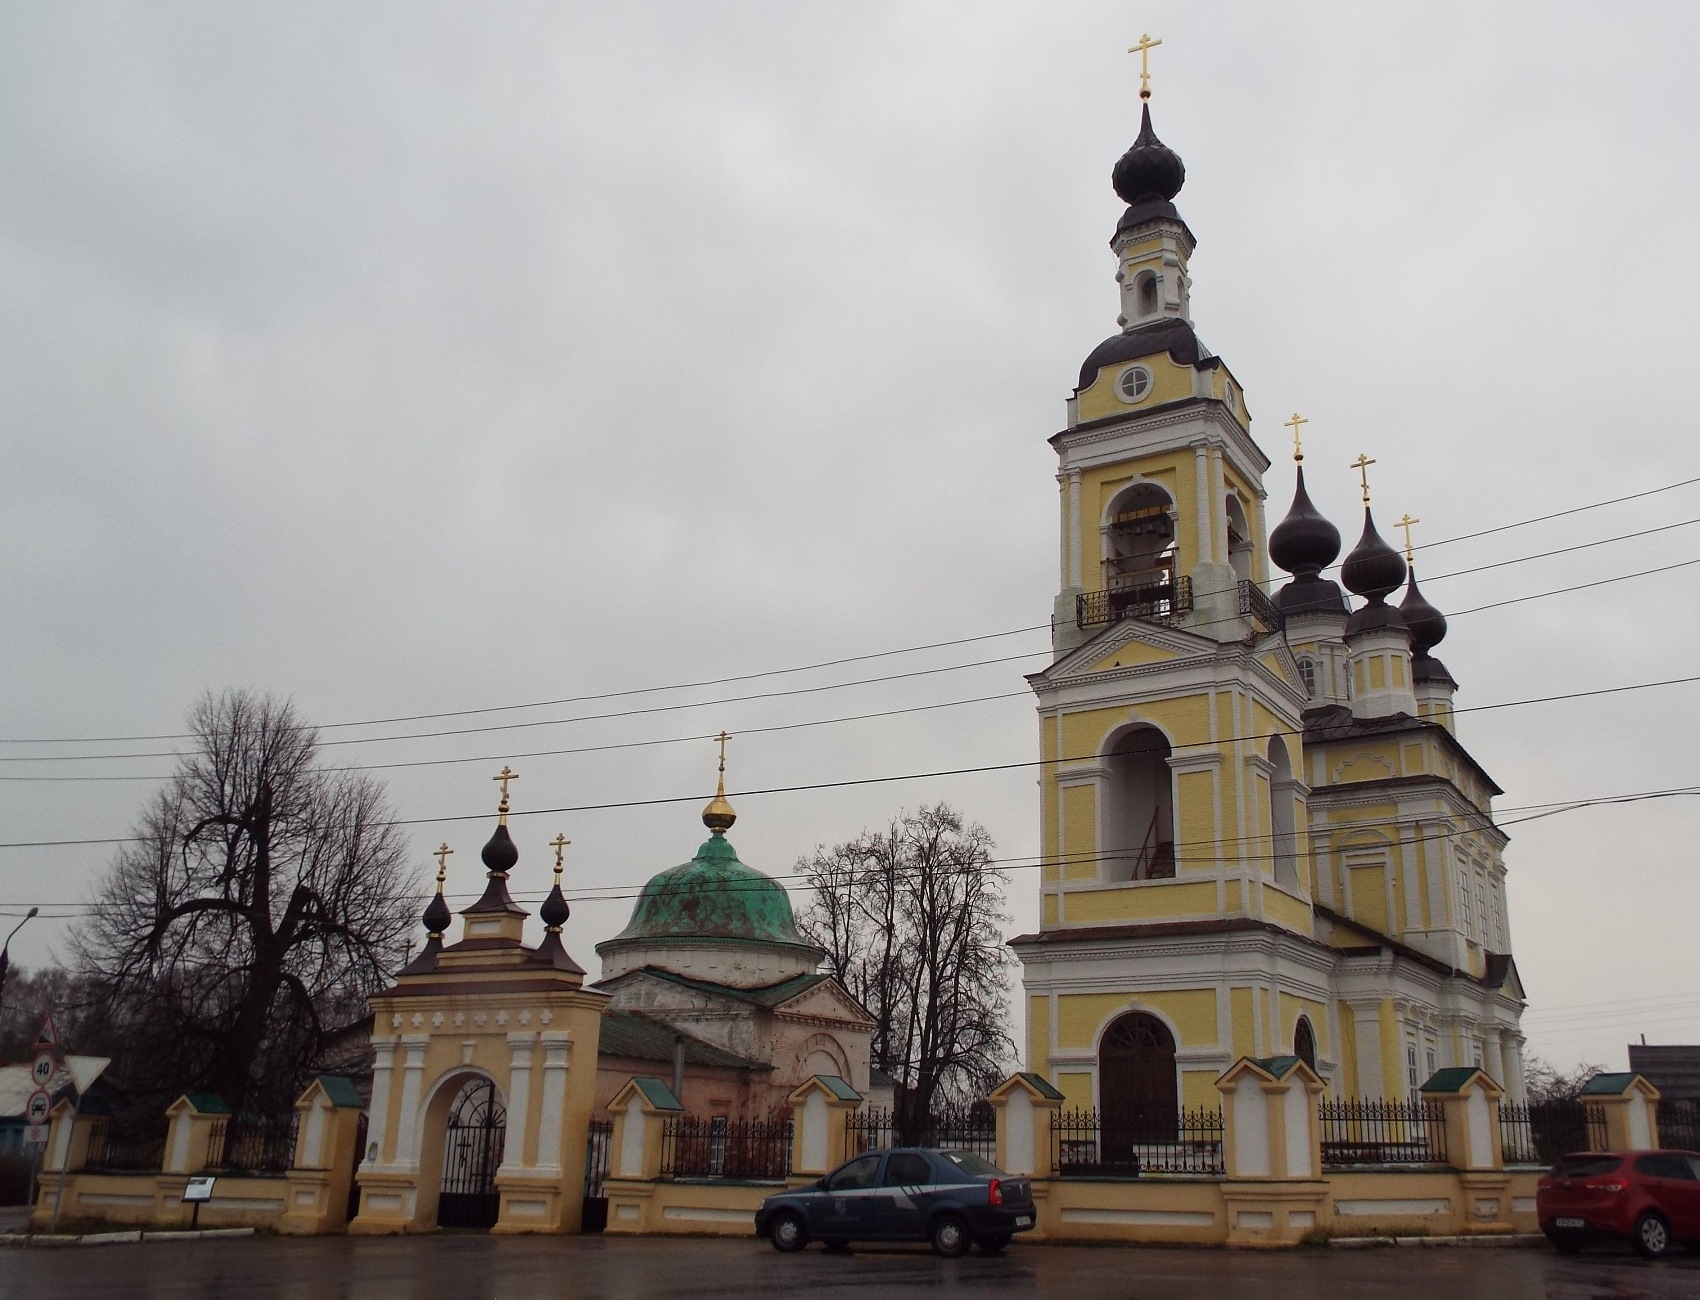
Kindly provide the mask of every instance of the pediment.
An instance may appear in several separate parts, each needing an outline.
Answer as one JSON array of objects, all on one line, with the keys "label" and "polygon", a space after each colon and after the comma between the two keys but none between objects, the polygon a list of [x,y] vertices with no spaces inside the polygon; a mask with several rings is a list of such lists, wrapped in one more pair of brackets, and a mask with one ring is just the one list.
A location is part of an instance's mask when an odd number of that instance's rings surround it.
[{"label": "pediment", "polygon": [[1132,619],[1112,625],[1065,655],[1047,669],[1028,678],[1036,684],[1083,679],[1097,674],[1162,663],[1173,663],[1212,656],[1217,648],[1217,642],[1169,626]]},{"label": "pediment", "polygon": [[851,1022],[861,1025],[872,1025],[872,1020],[868,1013],[835,978],[828,978],[817,983],[792,998],[777,1005],[775,1011],[786,1016],[802,1016]]}]

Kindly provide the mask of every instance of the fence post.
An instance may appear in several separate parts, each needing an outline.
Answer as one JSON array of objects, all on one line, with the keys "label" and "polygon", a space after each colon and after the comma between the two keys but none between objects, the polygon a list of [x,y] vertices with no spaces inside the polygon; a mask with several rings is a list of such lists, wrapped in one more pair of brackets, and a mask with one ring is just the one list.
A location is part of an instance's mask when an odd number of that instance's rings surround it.
[{"label": "fence post", "polygon": [[91,1131],[96,1117],[80,1114],[69,1099],[63,1099],[51,1110],[49,1139],[43,1154],[43,1165],[37,1179],[36,1202],[31,1214],[30,1225],[38,1229],[47,1228],[65,1203],[74,1218],[74,1181],[87,1159]]},{"label": "fence post", "polygon": [[1645,1149],[1659,1146],[1657,1109],[1660,1093],[1643,1075],[1627,1072],[1597,1075],[1584,1086],[1580,1095],[1584,1104],[1602,1110],[1605,1120],[1605,1150],[1618,1151]]},{"label": "fence post", "polygon": [[358,1150],[360,1121],[364,1103],[352,1081],[343,1076],[323,1075],[313,1081],[294,1104],[297,1117],[295,1150],[287,1179],[286,1210],[279,1224],[279,1232],[288,1235],[318,1234],[341,1230],[346,1226],[354,1172],[362,1153]]},{"label": "fence post", "polygon": [[1049,1179],[1055,1176],[1056,1157],[1053,1136],[1054,1122],[1065,1096],[1041,1075],[1031,1072],[1017,1072],[989,1093],[988,1099],[996,1110],[996,1165],[1010,1173],[1028,1175],[1036,1179]]},{"label": "fence post", "polygon": [[1438,1102],[1442,1109],[1448,1163],[1461,1170],[1501,1170],[1504,1164],[1502,1138],[1498,1106],[1505,1094],[1503,1088],[1480,1067],[1450,1067],[1436,1071],[1419,1089],[1423,1102]]},{"label": "fence post", "polygon": [[841,1077],[830,1075],[814,1075],[788,1096],[793,1116],[791,1174],[805,1181],[829,1171],[845,1158],[848,1119],[862,1105],[863,1097]]},{"label": "fence post", "polygon": [[1230,1245],[1293,1244],[1317,1228],[1329,1185],[1321,1179],[1319,1101],[1324,1081],[1296,1055],[1265,1058],[1241,1058],[1215,1082],[1222,1099],[1224,1130],[1224,1161],[1229,1180],[1222,1186]]},{"label": "fence post", "polygon": [[209,1143],[216,1124],[229,1120],[230,1108],[222,1099],[213,1094],[191,1093],[181,1095],[167,1107],[165,1113],[169,1120],[162,1173],[187,1176],[211,1167]]},{"label": "fence post", "polygon": [[684,1109],[665,1081],[655,1077],[633,1077],[615,1095],[608,1106],[614,1123],[611,1141],[610,1174],[604,1184],[608,1204],[607,1233],[641,1233],[652,1230],[648,1220],[654,1185],[661,1175],[663,1130],[666,1120],[680,1117]]}]

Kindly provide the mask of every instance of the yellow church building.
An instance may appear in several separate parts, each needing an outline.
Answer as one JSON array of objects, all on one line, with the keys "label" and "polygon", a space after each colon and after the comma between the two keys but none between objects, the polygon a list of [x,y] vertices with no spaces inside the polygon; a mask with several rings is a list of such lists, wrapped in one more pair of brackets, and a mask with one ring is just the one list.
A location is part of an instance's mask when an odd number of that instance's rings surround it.
[{"label": "yellow church building", "polygon": [[[1054,446],[1059,460],[1061,589],[1053,612],[1054,662],[1028,679],[1038,700],[1042,769],[1041,928],[1012,942],[1024,965],[1029,1063],[1079,1108],[1097,1107],[1106,1124],[1172,1137],[1177,1109],[1215,1104],[1214,1080],[1238,1058],[1293,1054],[1313,1065],[1335,1097],[1405,1097],[1441,1067],[1479,1065],[1521,1101],[1522,993],[1510,955],[1501,833],[1490,812],[1497,786],[1456,737],[1452,703],[1457,682],[1430,652],[1446,633],[1445,618],[1421,596],[1407,559],[1378,535],[1369,509],[1368,459],[1363,457],[1364,532],[1338,571],[1357,608],[1328,576],[1342,539],[1305,493],[1298,416],[1292,418],[1296,480],[1292,508],[1271,530],[1266,515],[1268,458],[1254,439],[1246,395],[1227,364],[1201,343],[1189,315],[1193,235],[1172,202],[1186,178],[1182,159],[1156,137],[1146,103],[1139,137],[1113,168],[1113,187],[1127,206],[1114,231],[1121,329],[1087,356]],[[1276,568],[1292,576],[1272,596]]]}]

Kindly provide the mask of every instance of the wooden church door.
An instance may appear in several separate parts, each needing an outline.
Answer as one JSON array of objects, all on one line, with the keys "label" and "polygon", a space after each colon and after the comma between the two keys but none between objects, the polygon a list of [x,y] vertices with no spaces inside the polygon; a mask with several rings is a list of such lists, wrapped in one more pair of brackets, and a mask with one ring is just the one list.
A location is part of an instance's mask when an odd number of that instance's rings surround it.
[{"label": "wooden church door", "polygon": [[1099,1054],[1100,1119],[1104,1162],[1134,1162],[1138,1143],[1175,1142],[1178,1133],[1179,1113],[1174,1038],[1160,1020],[1146,1013],[1131,1013],[1116,1019],[1104,1036]]}]

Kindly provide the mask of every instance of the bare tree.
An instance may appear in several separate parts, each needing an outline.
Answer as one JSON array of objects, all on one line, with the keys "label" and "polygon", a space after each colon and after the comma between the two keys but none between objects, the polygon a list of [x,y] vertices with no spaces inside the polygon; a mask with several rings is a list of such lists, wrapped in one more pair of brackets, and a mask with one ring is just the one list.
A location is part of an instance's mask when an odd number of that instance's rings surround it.
[{"label": "bare tree", "polygon": [[300,721],[290,704],[247,692],[202,697],[189,716],[193,741],[173,777],[143,815],[134,840],[120,851],[96,897],[92,915],[71,936],[79,967],[101,991],[104,1023],[89,1025],[90,1035],[114,1055],[117,1078],[135,1092],[152,1095],[193,1088],[221,1095],[234,1109],[286,1106],[328,1039],[365,1014],[364,1000],[393,970],[415,922],[417,902],[406,868],[406,848],[380,783],[362,774],[327,772],[315,766],[317,732]]},{"label": "bare tree", "polygon": [[1003,937],[1006,875],[990,863],[992,843],[984,828],[942,804],[897,815],[883,831],[865,832],[853,841],[828,849],[823,846],[798,865],[814,896],[799,918],[803,933],[826,951],[832,971],[873,1016],[872,1063],[899,1081],[897,1125],[906,1136],[918,1133],[937,1103],[968,1101],[1002,1076],[1015,1050],[1008,1031],[1011,958]]},{"label": "bare tree", "polygon": [[1527,1100],[1532,1103],[1575,1100],[1581,1096],[1582,1089],[1596,1076],[1607,1072],[1604,1066],[1582,1063],[1566,1074],[1539,1057],[1524,1056],[1524,1081]]}]

